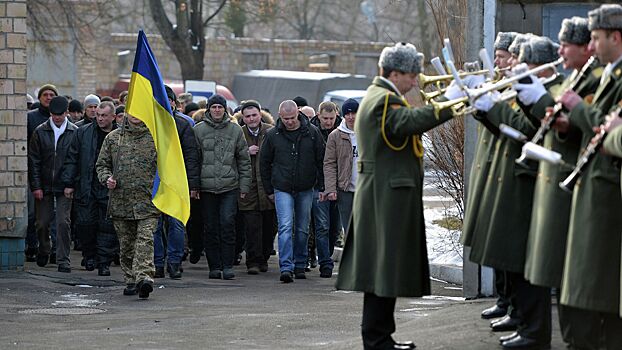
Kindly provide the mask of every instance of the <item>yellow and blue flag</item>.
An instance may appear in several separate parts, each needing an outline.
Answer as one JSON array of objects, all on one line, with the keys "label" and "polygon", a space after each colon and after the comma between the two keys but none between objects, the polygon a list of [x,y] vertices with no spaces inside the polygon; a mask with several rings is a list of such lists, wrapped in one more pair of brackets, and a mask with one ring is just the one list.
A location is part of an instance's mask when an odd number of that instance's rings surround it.
[{"label": "yellow and blue flag", "polygon": [[174,118],[164,85],[156,60],[143,31],[139,30],[137,46],[129,88],[126,113],[144,122],[153,137],[157,154],[157,172],[152,201],[157,208],[164,213],[186,224],[190,215],[190,205],[189,190],[183,156]]}]

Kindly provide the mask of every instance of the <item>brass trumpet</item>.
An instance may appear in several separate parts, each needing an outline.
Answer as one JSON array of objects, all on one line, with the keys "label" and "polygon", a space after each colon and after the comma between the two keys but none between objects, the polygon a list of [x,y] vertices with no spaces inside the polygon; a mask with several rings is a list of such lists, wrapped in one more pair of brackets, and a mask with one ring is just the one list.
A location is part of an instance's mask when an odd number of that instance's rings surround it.
[{"label": "brass trumpet", "polygon": [[[442,75],[426,75],[420,72],[419,77],[419,88],[423,90],[431,84],[437,85],[443,82],[449,82],[455,78],[452,74]],[[470,72],[465,72],[459,73],[460,78],[472,75],[480,75],[489,73],[489,70],[480,70],[476,71]]]}]

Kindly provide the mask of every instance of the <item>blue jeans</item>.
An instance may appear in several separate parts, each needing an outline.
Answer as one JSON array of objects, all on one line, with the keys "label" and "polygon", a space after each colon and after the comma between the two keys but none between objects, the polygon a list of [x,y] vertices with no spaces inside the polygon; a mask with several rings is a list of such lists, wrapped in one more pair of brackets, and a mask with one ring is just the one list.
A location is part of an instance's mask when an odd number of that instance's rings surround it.
[{"label": "blue jeans", "polygon": [[[159,217],[157,229],[154,233],[154,265],[157,267],[164,267],[165,258],[168,256],[168,264],[180,264],[184,250],[185,227],[179,220],[164,214]],[[165,219],[168,224],[166,235],[166,237],[163,235]],[[165,250],[165,241],[166,243],[166,253]]]},{"label": "blue jeans", "polygon": [[320,269],[327,268],[333,269],[334,265],[331,256],[329,233],[331,225],[331,215],[330,217],[331,202],[327,201],[319,202],[319,193],[316,189],[313,193],[312,214],[314,219],[315,227],[315,237],[316,247]]},{"label": "blue jeans", "polygon": [[[313,196],[313,189],[292,194],[275,190],[275,202],[278,225],[278,239],[280,271],[283,272],[287,271],[291,272],[295,269],[305,269],[307,261],[307,250],[308,234]],[[295,229],[295,234],[292,240],[292,234]]]}]

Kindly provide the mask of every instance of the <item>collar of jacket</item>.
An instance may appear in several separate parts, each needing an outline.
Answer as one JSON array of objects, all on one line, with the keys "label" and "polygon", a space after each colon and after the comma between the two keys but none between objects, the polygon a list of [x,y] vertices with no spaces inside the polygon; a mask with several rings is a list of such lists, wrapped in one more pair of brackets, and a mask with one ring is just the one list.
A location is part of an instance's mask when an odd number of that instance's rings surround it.
[{"label": "collar of jacket", "polygon": [[137,136],[149,131],[146,125],[144,122],[138,125],[134,125],[128,121],[127,124],[122,127],[123,130],[127,132]]},{"label": "collar of jacket", "polygon": [[328,129],[322,129],[321,124],[321,122],[319,118],[319,115],[314,116],[310,121],[311,124],[317,127],[320,131],[324,132],[325,131],[329,134],[334,130],[341,124],[342,120],[342,118],[337,114],[332,128]]},{"label": "collar of jacket", "polygon": [[[301,123],[299,130],[300,130],[302,134],[307,134],[309,129],[310,122],[307,116],[300,112],[298,114],[298,119]],[[276,128],[280,131],[287,131],[280,117],[277,119]]]},{"label": "collar of jacket", "polygon": [[221,122],[215,122],[213,118],[209,112],[207,113],[206,113],[204,118],[203,120],[211,127],[215,129],[220,129],[224,128],[231,122],[231,118],[227,112],[223,115],[223,118]]},{"label": "collar of jacket", "polygon": [[[42,130],[52,132],[53,130],[50,123],[51,123],[51,120],[49,119],[44,123],[41,125]],[[68,120],[68,122],[65,130],[68,131],[72,131],[77,130],[77,126]]]},{"label": "collar of jacket", "polygon": [[40,113],[47,117],[50,117],[49,108],[44,107],[40,105],[38,109]]},{"label": "collar of jacket", "polygon": [[379,76],[377,76],[373,79],[372,84],[381,87],[390,91],[393,92],[399,96],[401,96],[401,95],[394,87],[389,84],[383,79]]}]

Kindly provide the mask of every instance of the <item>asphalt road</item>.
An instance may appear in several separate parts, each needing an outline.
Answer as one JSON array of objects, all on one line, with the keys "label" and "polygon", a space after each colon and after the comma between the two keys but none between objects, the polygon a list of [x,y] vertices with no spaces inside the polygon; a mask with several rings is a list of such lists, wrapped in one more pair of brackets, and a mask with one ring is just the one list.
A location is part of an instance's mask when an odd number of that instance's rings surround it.
[{"label": "asphalt road", "polygon": [[[42,268],[28,262],[24,272],[0,272],[0,349],[119,349],[123,348],[156,349],[361,349],[360,330],[362,294],[334,291],[334,279],[320,279],[317,269],[308,274],[308,279],[285,285],[279,282],[276,260],[273,256],[269,272],[255,276],[246,275],[243,265],[236,268],[237,277],[234,281],[208,280],[205,258],[195,265],[184,263],[185,271],[182,280],[157,279],[155,290],[147,301],[121,295],[124,285],[119,267],[113,266],[111,277],[98,277],[96,271],[90,272],[75,267],[71,274],[57,273],[55,264]],[[399,298],[396,308],[397,339],[415,341],[419,349],[501,349],[497,341],[498,334],[489,331],[488,322],[479,318],[479,311],[493,303],[491,299],[468,301],[462,300],[460,287],[433,280],[433,296],[415,299]],[[555,317],[553,349],[563,349]],[[79,256],[73,252],[72,261],[79,262]]]}]

